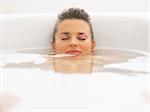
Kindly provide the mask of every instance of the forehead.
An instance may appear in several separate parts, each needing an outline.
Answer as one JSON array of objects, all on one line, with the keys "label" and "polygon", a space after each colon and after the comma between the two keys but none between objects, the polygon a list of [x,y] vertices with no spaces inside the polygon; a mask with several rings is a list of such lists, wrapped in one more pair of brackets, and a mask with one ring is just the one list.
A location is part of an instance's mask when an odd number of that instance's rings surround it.
[{"label": "forehead", "polygon": [[88,23],[87,22],[83,20],[73,19],[68,19],[64,20],[59,23],[58,24],[57,28],[57,32],[84,32],[87,33],[85,32],[89,33],[90,32],[90,28]]}]

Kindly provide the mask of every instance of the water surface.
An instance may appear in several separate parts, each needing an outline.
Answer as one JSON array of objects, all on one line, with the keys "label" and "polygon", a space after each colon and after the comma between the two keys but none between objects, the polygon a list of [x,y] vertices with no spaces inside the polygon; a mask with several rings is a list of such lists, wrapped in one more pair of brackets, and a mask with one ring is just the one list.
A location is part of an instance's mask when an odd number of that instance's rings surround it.
[{"label": "water surface", "polygon": [[146,54],[134,51],[126,50],[102,48],[101,49],[97,49],[95,53],[92,55],[81,56],[77,56],[62,54],[51,55],[50,53],[50,49],[40,49],[16,51],[16,53],[8,53],[3,55],[4,60],[3,63],[3,68],[14,68],[27,69],[31,68],[57,72],[64,73],[84,73],[103,72],[108,72],[119,73],[129,75],[143,74],[147,74],[148,73],[147,68],[147,60],[148,56]]}]

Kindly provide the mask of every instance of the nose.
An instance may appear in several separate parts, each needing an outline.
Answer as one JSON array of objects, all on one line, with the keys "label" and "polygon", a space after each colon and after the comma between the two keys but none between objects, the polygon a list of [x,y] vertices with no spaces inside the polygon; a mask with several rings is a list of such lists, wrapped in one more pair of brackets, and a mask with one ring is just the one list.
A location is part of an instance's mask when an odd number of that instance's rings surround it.
[{"label": "nose", "polygon": [[71,41],[70,42],[70,47],[77,47],[78,45],[78,43],[76,37],[72,37]]}]

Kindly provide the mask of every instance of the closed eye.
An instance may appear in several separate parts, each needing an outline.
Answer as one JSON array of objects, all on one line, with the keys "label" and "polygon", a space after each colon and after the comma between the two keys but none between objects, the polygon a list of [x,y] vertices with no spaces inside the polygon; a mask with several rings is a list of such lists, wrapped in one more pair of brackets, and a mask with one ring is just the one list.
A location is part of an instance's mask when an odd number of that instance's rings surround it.
[{"label": "closed eye", "polygon": [[78,39],[81,40],[86,40],[86,37],[84,36],[78,36]]},{"label": "closed eye", "polygon": [[80,32],[79,34],[78,32],[78,39],[81,40],[86,40],[87,37],[85,33]]},{"label": "closed eye", "polygon": [[87,40],[84,38],[79,38],[79,40]]},{"label": "closed eye", "polygon": [[70,38],[63,38],[60,40],[68,40]]}]

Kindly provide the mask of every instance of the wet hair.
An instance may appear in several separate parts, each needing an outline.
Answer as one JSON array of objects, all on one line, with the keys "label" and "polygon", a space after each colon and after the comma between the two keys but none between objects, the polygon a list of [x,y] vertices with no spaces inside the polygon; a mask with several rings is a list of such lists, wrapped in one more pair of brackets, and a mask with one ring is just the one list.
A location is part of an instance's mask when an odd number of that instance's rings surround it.
[{"label": "wet hair", "polygon": [[92,26],[91,19],[89,15],[84,9],[76,8],[71,8],[63,10],[60,14],[58,14],[56,23],[53,31],[52,38],[52,42],[55,42],[55,35],[57,31],[57,28],[58,24],[64,20],[69,19],[75,19],[82,20],[88,23],[88,24],[90,28],[92,41],[94,37],[93,35],[93,31]]}]

